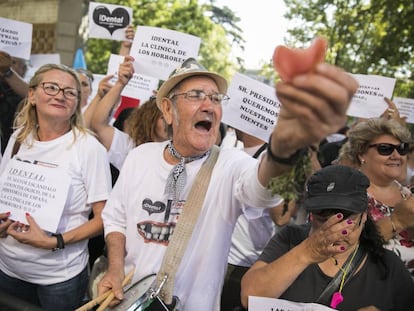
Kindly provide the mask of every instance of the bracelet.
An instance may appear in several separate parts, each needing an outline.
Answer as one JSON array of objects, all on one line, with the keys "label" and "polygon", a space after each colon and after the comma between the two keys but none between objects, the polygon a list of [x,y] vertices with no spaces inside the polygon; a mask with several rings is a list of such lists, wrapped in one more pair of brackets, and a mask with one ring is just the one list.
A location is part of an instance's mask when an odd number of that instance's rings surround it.
[{"label": "bracelet", "polygon": [[54,251],[60,250],[65,248],[65,245],[63,237],[61,233],[56,233],[58,234],[53,234],[51,235],[57,238],[57,245],[56,247],[51,250]]},{"label": "bracelet", "polygon": [[299,149],[294,153],[287,158],[282,158],[275,155],[273,153],[271,150],[271,140],[272,136],[271,134],[267,147],[267,154],[270,158],[273,161],[280,164],[287,165],[291,165],[289,166],[295,165],[302,156],[307,152],[307,148],[303,148]]},{"label": "bracelet", "polygon": [[0,73],[0,76],[4,78],[8,78],[12,76],[13,74],[13,72],[11,68],[9,68],[6,72],[2,73]]}]

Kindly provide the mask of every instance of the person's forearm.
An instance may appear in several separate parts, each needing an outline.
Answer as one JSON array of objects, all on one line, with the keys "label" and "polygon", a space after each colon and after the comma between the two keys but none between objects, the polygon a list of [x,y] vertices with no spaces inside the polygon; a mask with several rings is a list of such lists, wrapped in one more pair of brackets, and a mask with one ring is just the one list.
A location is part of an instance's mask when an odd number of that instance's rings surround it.
[{"label": "person's forearm", "polygon": [[4,77],[4,79],[13,91],[21,97],[24,98],[27,96],[28,89],[28,85],[13,69],[9,69],[13,72],[10,76],[6,77]]},{"label": "person's forearm", "polygon": [[276,260],[268,264],[260,261],[256,262],[246,273],[243,277],[241,283],[241,297],[243,306],[247,308],[248,296],[257,296],[277,298],[285,292],[286,290],[306,268],[312,263],[306,254],[307,250],[303,243],[301,243],[287,253]]},{"label": "person's forearm", "polygon": [[93,131],[98,132],[104,127],[108,126],[110,114],[114,107],[120,100],[121,93],[124,87],[121,83],[116,83],[108,92],[99,102],[96,106],[94,110],[93,115],[91,119],[91,128]]},{"label": "person's forearm", "polygon": [[78,227],[72,230],[62,233],[65,244],[70,244],[94,237],[102,233],[103,231],[103,224],[101,216],[102,211],[104,207],[106,201],[100,201],[92,203],[92,207],[94,215],[94,217]]},{"label": "person's forearm", "polygon": [[[267,152],[261,159],[260,165],[259,166],[258,177],[261,184],[265,187],[267,187],[272,178],[276,177],[288,172],[292,169],[293,165],[288,165],[282,164],[277,162],[272,159],[271,158]],[[288,158],[289,156],[285,157]],[[282,157],[284,156],[279,156]]]},{"label": "person's forearm", "polygon": [[123,271],[124,267],[125,247],[126,240],[124,235],[119,232],[110,232],[105,238],[106,245],[107,249],[109,265],[108,269],[117,273],[120,271]]},{"label": "person's forearm", "polygon": [[91,101],[84,112],[83,115],[85,127],[90,128],[91,128],[91,124],[92,118],[94,114],[95,109],[99,103],[101,99],[102,98],[98,95],[100,94],[98,92],[93,99]]}]

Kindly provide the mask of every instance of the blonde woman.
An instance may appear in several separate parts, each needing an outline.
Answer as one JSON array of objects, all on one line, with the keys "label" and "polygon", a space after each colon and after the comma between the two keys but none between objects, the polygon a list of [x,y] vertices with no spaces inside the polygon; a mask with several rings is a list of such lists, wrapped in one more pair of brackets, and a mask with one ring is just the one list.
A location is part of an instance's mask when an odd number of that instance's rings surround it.
[{"label": "blonde woman", "polygon": [[[4,238],[0,238],[0,290],[38,306],[45,310],[74,310],[81,304],[85,295],[88,279],[88,239],[101,233],[103,229],[101,213],[111,188],[111,178],[105,149],[84,126],[81,111],[81,86],[76,72],[70,68],[63,65],[48,64],[41,67],[31,79],[27,98],[16,120],[16,130],[9,141],[0,168],[0,174],[6,174],[8,168],[19,160],[34,165],[41,163],[48,166],[48,169],[57,169],[60,174],[68,176],[69,183],[62,214],[57,224],[57,232],[46,232],[36,223],[36,211],[26,212],[27,226],[17,221],[9,224]],[[8,217],[13,220],[13,210]],[[92,210],[94,217],[88,220]]]}]

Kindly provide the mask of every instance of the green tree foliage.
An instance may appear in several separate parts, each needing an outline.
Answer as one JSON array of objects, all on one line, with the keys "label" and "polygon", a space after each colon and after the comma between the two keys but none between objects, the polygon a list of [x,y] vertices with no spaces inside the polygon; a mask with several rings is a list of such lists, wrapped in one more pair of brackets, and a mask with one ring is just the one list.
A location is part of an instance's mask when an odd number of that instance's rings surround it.
[{"label": "green tree foliage", "polygon": [[[214,6],[214,0],[201,4],[196,0],[101,0],[98,2],[124,5],[133,8],[133,27],[141,25],[165,28],[182,32],[197,36],[201,38],[201,44],[199,54],[199,60],[206,68],[221,73],[229,79],[237,68],[229,58],[231,47],[231,43],[242,45],[244,41],[241,35],[241,31],[237,24],[240,19],[227,7],[221,8]],[[95,73],[106,73],[108,60],[111,53],[118,54],[121,42],[92,38],[87,41],[86,57],[88,68]]]},{"label": "green tree foliage", "polygon": [[316,35],[323,35],[328,39],[329,45],[327,60],[332,63],[342,67],[349,72],[364,74],[375,74],[398,78],[394,96],[409,97],[414,98],[414,55],[413,51],[414,37],[414,6],[412,0],[284,0],[287,8],[286,18],[290,20],[293,26],[287,32],[286,43],[293,46],[307,45]]}]

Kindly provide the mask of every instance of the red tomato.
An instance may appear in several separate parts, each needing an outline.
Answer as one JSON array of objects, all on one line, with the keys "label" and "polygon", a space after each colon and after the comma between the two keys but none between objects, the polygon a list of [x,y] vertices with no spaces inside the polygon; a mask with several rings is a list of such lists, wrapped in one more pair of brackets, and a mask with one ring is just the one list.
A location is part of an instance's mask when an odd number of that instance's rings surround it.
[{"label": "red tomato", "polygon": [[312,43],[310,47],[304,49],[290,48],[283,46],[277,46],[273,55],[273,64],[276,71],[278,72],[281,79],[287,82],[291,81],[294,76],[311,71],[319,63],[324,61],[327,47],[327,39],[318,36]]}]

